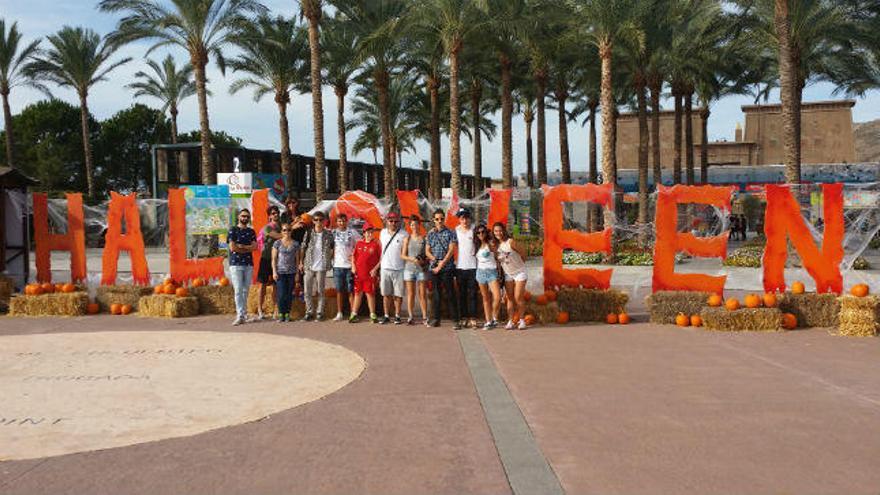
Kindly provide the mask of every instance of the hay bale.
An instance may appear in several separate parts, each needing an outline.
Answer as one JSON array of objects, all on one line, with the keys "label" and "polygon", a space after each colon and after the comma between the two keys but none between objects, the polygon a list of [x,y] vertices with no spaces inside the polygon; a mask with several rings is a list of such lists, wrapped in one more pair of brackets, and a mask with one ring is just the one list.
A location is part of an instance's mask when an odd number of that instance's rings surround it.
[{"label": "hay bale", "polygon": [[4,275],[0,275],[0,313],[8,310],[10,298],[15,291],[14,288],[14,281],[10,278]]},{"label": "hay bale", "polygon": [[78,316],[87,314],[88,296],[84,290],[75,292],[67,293],[62,292],[37,295],[17,295],[11,298],[9,308],[9,316]]},{"label": "hay bale", "polygon": [[782,331],[782,312],[777,308],[744,308],[733,311],[728,310],[722,307],[714,307],[704,306],[699,313],[703,321],[703,327],[709,330],[728,331]]},{"label": "hay bale", "polygon": [[592,289],[579,289],[565,288],[558,291],[557,296],[557,302],[559,310],[568,312],[570,316],[570,321],[605,321],[606,316],[610,313],[620,313],[625,311],[625,307],[629,297],[626,293],[613,289],[604,290]]},{"label": "hay bale", "polygon": [[[268,285],[266,289],[262,312],[265,315],[271,315],[275,313],[276,300],[275,297],[275,285]],[[249,289],[248,295],[247,310],[249,314],[257,314],[259,306],[259,284],[252,284]]]},{"label": "hay bale", "polygon": [[697,314],[707,306],[707,300],[712,294],[708,292],[684,291],[657,291],[650,295],[645,299],[651,322],[661,324],[675,324],[675,318],[680,312],[689,315]]},{"label": "hay bale", "polygon": [[840,303],[836,294],[827,293],[823,294],[812,293],[796,294],[786,292],[780,296],[778,306],[783,313],[793,313],[797,318],[799,327],[835,327],[838,323],[838,314],[840,310]]},{"label": "hay bale", "polygon": [[190,295],[198,299],[200,314],[235,314],[236,312],[234,297],[234,288],[230,285],[225,286],[213,285],[208,286],[192,287],[189,289]]},{"label": "hay bale", "polygon": [[542,305],[538,305],[534,298],[526,304],[526,313],[535,315],[539,323],[546,325],[549,324],[555,324],[558,315],[560,311],[559,304],[556,302],[552,302]]},{"label": "hay bale", "polygon": [[873,336],[877,335],[878,325],[880,325],[880,315],[878,315],[878,309],[880,309],[880,300],[875,296],[871,295],[863,297],[857,297],[849,295],[845,295],[838,298],[840,305],[838,334],[848,336]]},{"label": "hay bale", "polygon": [[139,304],[138,315],[146,317],[157,317],[176,318],[197,316],[199,313],[199,305],[198,300],[195,296],[179,297],[172,295],[152,295],[144,296],[140,299]]},{"label": "hay bale", "polygon": [[148,286],[132,285],[112,285],[108,286],[101,286],[97,288],[95,299],[103,312],[109,312],[111,304],[131,305],[134,311],[139,310],[139,301],[144,296],[153,294],[153,288]]}]

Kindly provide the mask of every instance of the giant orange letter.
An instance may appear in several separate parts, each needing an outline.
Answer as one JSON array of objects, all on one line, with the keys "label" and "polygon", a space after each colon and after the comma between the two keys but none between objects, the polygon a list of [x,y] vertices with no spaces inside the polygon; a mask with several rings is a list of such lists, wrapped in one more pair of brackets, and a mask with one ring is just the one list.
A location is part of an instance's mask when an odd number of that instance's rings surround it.
[{"label": "giant orange letter", "polygon": [[70,251],[70,263],[71,281],[78,282],[86,278],[85,238],[82,195],[78,193],[66,193],[67,203],[67,232],[63,234],[53,234],[49,232],[47,196],[45,193],[33,193],[34,232],[36,255],[37,281],[42,282],[51,282],[51,251]]},{"label": "giant orange letter", "polygon": [[[419,190],[398,190],[397,193],[398,202],[400,206],[401,217],[409,218],[416,214],[420,216],[420,208],[418,198],[419,194]],[[423,236],[425,231],[424,224],[420,224],[419,229],[419,233]],[[405,227],[407,232],[412,233],[408,222],[407,220]]]},{"label": "giant orange letter", "polygon": [[726,258],[726,251],[729,232],[713,237],[699,238],[690,233],[677,233],[678,204],[691,203],[713,205],[729,211],[734,186],[696,186],[676,185],[671,187],[660,186],[657,195],[655,222],[655,236],[653,282],[653,291],[665,290],[702,291],[722,294],[727,276],[712,276],[698,273],[682,274],[675,273],[674,260],[677,252],[682,251],[694,256]]},{"label": "giant orange letter", "polygon": [[766,206],[764,228],[767,239],[763,259],[763,280],[765,291],[785,291],[784,267],[787,256],[786,234],[797,251],[805,268],[816,283],[818,293],[832,292],[839,293],[843,290],[843,281],[840,266],[844,256],[843,241],[844,234],[843,193],[842,184],[822,184],[824,221],[824,231],[821,250],[815,244],[810,232],[801,215],[800,207],[787,185],[766,185]]},{"label": "giant orange letter", "polygon": [[544,195],[543,206],[544,238],[543,256],[544,266],[544,287],[565,286],[608,289],[613,269],[599,270],[591,268],[564,269],[562,261],[563,249],[568,248],[586,252],[600,252],[611,253],[611,243],[612,227],[607,225],[602,232],[586,233],[563,229],[563,202],[586,201],[596,203],[608,208],[612,207],[612,191],[611,184],[598,185],[594,184],[575,185],[565,184],[552,187],[546,185],[542,186]]},{"label": "giant orange letter", "polygon": [[[124,250],[128,252],[130,257],[133,282],[140,285],[146,285],[150,283],[150,277],[145,254],[144,243],[140,225],[139,213],[136,202],[136,193],[123,196],[111,191],[111,199],[108,207],[107,220],[107,230],[105,236],[105,245],[102,258],[102,285],[112,285],[116,283],[119,251]],[[122,234],[122,222],[124,218],[126,225],[126,233]]]},{"label": "giant orange letter", "polygon": [[491,229],[494,224],[499,222],[507,226],[510,212],[510,204],[512,193],[512,189],[489,189],[490,203],[490,208],[488,216],[487,225]]},{"label": "giant orange letter", "polygon": [[[262,189],[253,192],[251,198],[251,208],[252,226],[258,237],[260,232],[268,222],[269,190],[267,189]],[[251,253],[254,267],[252,279],[253,284],[257,281],[258,270],[262,253],[262,250],[256,250]]]},{"label": "giant orange letter", "polygon": [[363,218],[365,222],[377,228],[381,229],[383,225],[382,215],[378,207],[379,202],[377,198],[371,194],[361,191],[348,191],[339,196],[335,204],[330,213],[330,218],[331,226],[335,227],[336,218],[338,214],[343,213],[350,219],[355,218]]},{"label": "giant orange letter", "polygon": [[214,279],[222,277],[224,273],[223,266],[224,257],[216,257],[204,259],[188,259],[186,255],[186,201],[183,189],[168,189],[169,229],[170,275],[174,281],[183,282],[198,278]]}]

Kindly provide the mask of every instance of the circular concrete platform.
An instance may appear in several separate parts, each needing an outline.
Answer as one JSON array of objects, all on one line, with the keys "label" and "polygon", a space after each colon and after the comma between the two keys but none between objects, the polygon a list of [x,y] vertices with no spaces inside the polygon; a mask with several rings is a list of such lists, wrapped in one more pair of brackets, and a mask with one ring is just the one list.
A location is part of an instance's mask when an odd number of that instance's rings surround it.
[{"label": "circular concrete platform", "polygon": [[366,363],[358,354],[339,346],[308,339],[263,334],[169,331],[144,331],[0,336],[0,460],[28,459],[110,448],[188,435],[251,421],[319,399],[336,391],[360,376]]}]

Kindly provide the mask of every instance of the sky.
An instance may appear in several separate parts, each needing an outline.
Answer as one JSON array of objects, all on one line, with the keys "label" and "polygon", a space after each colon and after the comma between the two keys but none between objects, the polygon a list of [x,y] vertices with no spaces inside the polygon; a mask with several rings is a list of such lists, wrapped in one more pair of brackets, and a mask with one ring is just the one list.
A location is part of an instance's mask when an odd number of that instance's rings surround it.
[{"label": "sky", "polygon": [[[212,64],[208,68],[209,87],[213,93],[208,102],[211,128],[244,138],[243,146],[256,149],[280,150],[276,106],[270,95],[259,102],[254,102],[248,90],[229,96],[228,86],[239,77],[232,72],[222,75],[216,65]],[[26,41],[53,33],[65,25],[89,27],[104,36],[115,27],[118,16],[97,11],[95,0],[0,0],[0,15],[9,23],[17,21]],[[111,73],[106,81],[93,86],[89,99],[90,110],[98,120],[105,119],[136,102],[126,85],[133,81],[133,74],[140,70],[148,70],[143,60],[150,43],[141,42],[123,47],[116,57],[132,57],[132,61]],[[752,96],[730,96],[712,104],[709,125],[709,140],[725,139],[732,141],[736,124],[745,122],[740,106],[754,103]],[[292,153],[312,155],[314,150],[310,94],[293,96],[288,113],[290,124]],[[329,158],[338,157],[336,99],[331,89],[323,90],[325,155]],[[588,162],[588,128],[569,122],[569,145],[573,171],[586,171]],[[500,112],[494,117],[499,133],[491,142],[482,142],[484,175],[499,178],[501,174]],[[546,118],[548,171],[559,170],[558,114],[548,109]],[[874,91],[858,99],[853,110],[854,123],[880,119],[880,92]],[[525,172],[525,124],[518,114],[512,120],[514,173],[518,175]],[[178,119],[180,132],[198,129],[198,115],[195,97],[183,102]],[[14,115],[29,104],[45,98],[43,94],[27,88],[15,88],[9,100]],[[276,15],[293,16],[298,14],[297,0],[263,0],[264,4]],[[804,102],[841,98],[833,95],[833,85],[817,84],[806,88]],[[402,166],[417,167],[431,156],[428,142],[417,142],[415,154],[404,154]],[[171,47],[155,50],[149,57],[159,61],[169,53],[181,63],[189,61],[182,49]],[[462,167],[465,174],[472,173],[472,145],[466,136],[462,135]],[[52,88],[55,97],[77,105],[77,99],[72,91]],[[449,141],[444,138],[442,145],[443,169],[449,169]],[[372,153],[368,151],[348,158],[366,162],[373,162]],[[358,133],[354,129],[347,134],[349,150]],[[156,100],[144,99],[138,101],[156,107]],[[778,92],[771,96],[770,102],[778,102]],[[671,101],[663,101],[664,109],[671,108]],[[352,116],[346,109],[346,119]]]}]

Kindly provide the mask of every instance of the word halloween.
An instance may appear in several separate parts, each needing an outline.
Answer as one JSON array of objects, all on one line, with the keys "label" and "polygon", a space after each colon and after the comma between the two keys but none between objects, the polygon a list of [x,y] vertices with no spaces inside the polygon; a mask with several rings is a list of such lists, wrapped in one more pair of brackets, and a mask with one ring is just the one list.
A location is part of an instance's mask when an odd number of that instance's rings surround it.
[{"label": "word halloween", "polygon": [[[824,231],[821,246],[816,246],[798,204],[787,185],[767,185],[765,219],[766,246],[763,257],[763,282],[766,292],[785,291],[784,269],[787,256],[787,239],[791,241],[819,292],[840,293],[844,286],[840,266],[843,259],[844,216],[842,184],[822,184],[824,216]],[[726,258],[729,231],[709,238],[677,231],[679,204],[705,204],[729,212],[734,186],[676,186],[659,188],[656,203],[653,290],[678,290],[723,293],[726,277],[695,273],[675,273],[675,253],[683,252],[693,256]],[[609,288],[613,269],[565,268],[562,261],[563,249],[611,254],[613,226],[607,224],[601,232],[589,233],[563,229],[563,205],[567,202],[590,202],[607,209],[613,209],[613,192],[610,184],[543,186],[544,262],[544,284],[546,288],[565,286],[604,289]],[[111,196],[108,210],[106,240],[102,258],[102,285],[113,285],[116,280],[119,251],[127,251],[131,259],[133,279],[136,284],[148,284],[150,280],[135,195],[120,195],[114,192]],[[82,198],[78,193],[67,194],[68,230],[63,234],[49,233],[46,194],[34,193],[34,202],[37,278],[41,282],[51,282],[50,252],[54,250],[68,251],[71,256],[71,280],[80,281],[86,278],[85,245]],[[168,191],[170,276],[182,283],[199,277],[211,279],[223,277],[223,258],[191,259],[186,258],[186,202],[182,188]],[[341,194],[330,213],[331,226],[338,214],[344,213],[350,218],[358,217],[380,229],[383,225],[379,202],[374,196],[359,190]],[[511,190],[490,190],[491,203],[487,224],[506,223],[510,212]],[[252,195],[252,212],[254,228],[259,231],[267,222],[268,190],[260,190]],[[396,192],[402,216],[419,214],[418,190]],[[458,199],[454,198],[447,214],[447,225],[454,226]],[[256,263],[261,252],[253,252]],[[122,220],[128,231],[122,234]]]}]

